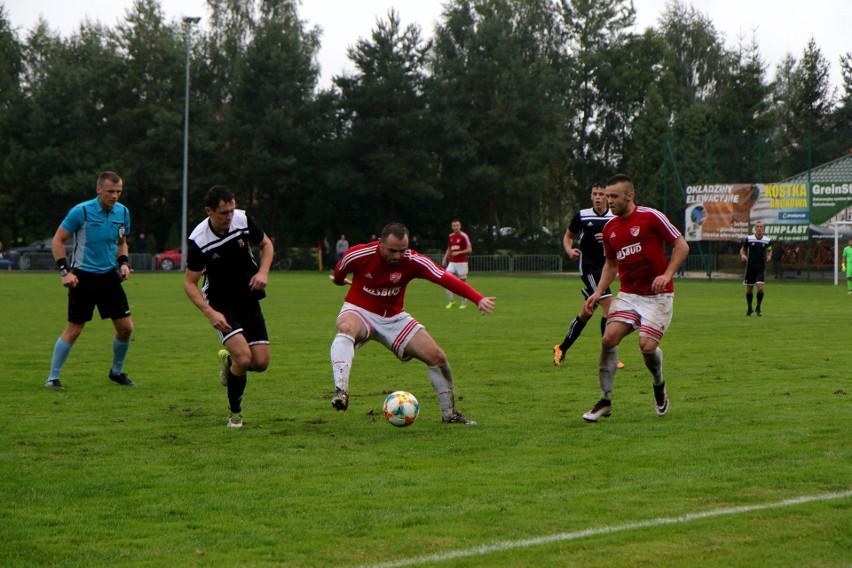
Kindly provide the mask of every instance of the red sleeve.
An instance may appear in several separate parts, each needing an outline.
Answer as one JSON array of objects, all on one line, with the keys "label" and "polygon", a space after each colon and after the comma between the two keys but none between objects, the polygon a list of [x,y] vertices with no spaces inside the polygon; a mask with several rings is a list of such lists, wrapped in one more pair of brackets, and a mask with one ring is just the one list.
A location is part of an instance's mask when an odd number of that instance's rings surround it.
[{"label": "red sleeve", "polygon": [[408,255],[412,262],[412,266],[417,267],[417,277],[428,280],[441,286],[460,296],[464,297],[477,304],[485,297],[469,285],[447,272],[435,263],[428,257],[409,250]]},{"label": "red sleeve", "polygon": [[437,283],[455,294],[466,298],[477,305],[485,297],[465,282],[457,278],[448,272],[444,272],[440,279],[437,282]]}]

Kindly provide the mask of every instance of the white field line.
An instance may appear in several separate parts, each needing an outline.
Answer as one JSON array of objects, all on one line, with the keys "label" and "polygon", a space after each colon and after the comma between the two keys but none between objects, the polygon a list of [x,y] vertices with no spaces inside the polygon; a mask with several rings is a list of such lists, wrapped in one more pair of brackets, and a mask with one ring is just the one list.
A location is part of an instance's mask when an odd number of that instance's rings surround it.
[{"label": "white field line", "polygon": [[568,533],[562,533],[520,540],[498,542],[466,549],[416,557],[372,565],[368,568],[397,568],[449,561],[455,559],[479,556],[508,550],[526,548],[547,544],[581,539],[594,536],[605,535],[632,530],[687,523],[697,520],[775,509],[816,502],[836,500],[852,497],[852,490],[840,492],[793,498],[777,502],[736,507],[688,514],[676,517],[660,518],[606,527],[597,528]]}]

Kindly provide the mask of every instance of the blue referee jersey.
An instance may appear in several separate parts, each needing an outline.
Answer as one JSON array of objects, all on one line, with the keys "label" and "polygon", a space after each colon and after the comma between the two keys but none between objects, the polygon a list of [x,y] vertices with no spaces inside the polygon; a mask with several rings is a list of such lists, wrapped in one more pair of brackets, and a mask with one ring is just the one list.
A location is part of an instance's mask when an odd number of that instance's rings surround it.
[{"label": "blue referee jersey", "polygon": [[81,203],[72,208],[61,224],[63,229],[75,236],[75,242],[73,256],[71,260],[71,267],[88,272],[100,274],[115,270],[117,263],[117,248],[119,241],[130,232],[130,216],[128,208],[117,202],[111,211],[104,211],[97,198]]}]

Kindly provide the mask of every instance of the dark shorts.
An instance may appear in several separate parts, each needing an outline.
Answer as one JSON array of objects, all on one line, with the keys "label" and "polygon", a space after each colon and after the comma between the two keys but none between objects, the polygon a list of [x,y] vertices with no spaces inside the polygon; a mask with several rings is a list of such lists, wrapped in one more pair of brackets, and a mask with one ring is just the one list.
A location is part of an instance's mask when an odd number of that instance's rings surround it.
[{"label": "dark shorts", "polygon": [[761,284],[765,283],[765,267],[763,268],[746,268],[743,284],[747,285]]},{"label": "dark shorts", "polygon": [[[581,279],[586,287],[580,291],[586,299],[596,291],[601,274],[599,273],[589,273],[581,275]],[[601,296],[601,299],[613,296],[609,287],[608,287]]]},{"label": "dark shorts", "polygon": [[223,314],[231,327],[231,331],[226,334],[217,331],[223,344],[232,337],[238,334],[242,334],[249,345],[269,344],[269,340],[264,317],[261,310],[259,300],[250,300],[238,305],[210,305],[216,310]]},{"label": "dark shorts", "polygon": [[111,271],[104,274],[96,274],[82,271],[74,270],[74,274],[78,277],[78,283],[76,287],[68,289],[68,321],[78,324],[83,324],[92,320],[95,306],[97,306],[101,319],[119,319],[131,316],[127,298],[123,289],[121,278],[117,272]]}]

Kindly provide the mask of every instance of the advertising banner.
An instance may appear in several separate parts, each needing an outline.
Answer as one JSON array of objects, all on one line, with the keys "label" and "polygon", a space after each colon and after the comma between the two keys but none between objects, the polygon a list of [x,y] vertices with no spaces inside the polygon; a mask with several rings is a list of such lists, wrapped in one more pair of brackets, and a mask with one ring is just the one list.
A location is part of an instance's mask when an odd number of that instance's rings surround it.
[{"label": "advertising banner", "polygon": [[811,221],[814,225],[821,225],[836,221],[852,221],[852,182],[816,182],[812,184]]},{"label": "advertising banner", "polygon": [[807,184],[791,183],[734,183],[728,184],[689,185],[686,190],[685,237],[687,241],[741,241],[752,231],[754,223],[761,221],[765,224],[765,233],[774,241],[806,241],[811,220],[810,199]]}]

